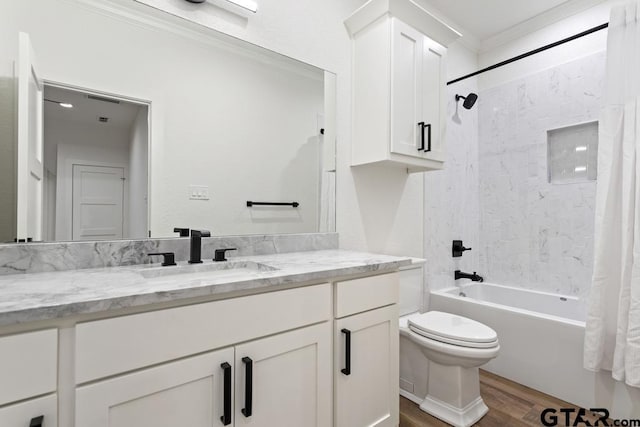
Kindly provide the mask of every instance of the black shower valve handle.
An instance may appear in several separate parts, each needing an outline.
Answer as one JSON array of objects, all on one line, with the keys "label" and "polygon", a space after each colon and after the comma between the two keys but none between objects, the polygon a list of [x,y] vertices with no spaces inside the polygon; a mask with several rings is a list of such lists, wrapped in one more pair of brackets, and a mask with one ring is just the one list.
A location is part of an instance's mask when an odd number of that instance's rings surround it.
[{"label": "black shower valve handle", "polygon": [[464,247],[463,242],[462,240],[453,240],[452,245],[452,256],[455,257],[461,257],[464,251],[472,250],[471,246],[468,248]]}]

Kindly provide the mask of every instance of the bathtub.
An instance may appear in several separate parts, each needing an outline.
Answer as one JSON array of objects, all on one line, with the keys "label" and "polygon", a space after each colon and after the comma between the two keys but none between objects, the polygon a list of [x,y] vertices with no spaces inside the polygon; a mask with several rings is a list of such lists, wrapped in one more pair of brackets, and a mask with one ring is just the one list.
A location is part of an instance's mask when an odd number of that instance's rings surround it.
[{"label": "bathtub", "polygon": [[638,395],[628,387],[612,380],[609,372],[595,373],[583,369],[583,348],[585,324],[586,304],[579,298],[487,283],[470,283],[465,285],[430,292],[429,310],[437,310],[456,314],[476,320],[489,326],[497,332],[501,348],[499,356],[481,368],[532,388],[585,408],[598,407],[608,408],[615,415],[626,416],[639,410],[633,401]]}]

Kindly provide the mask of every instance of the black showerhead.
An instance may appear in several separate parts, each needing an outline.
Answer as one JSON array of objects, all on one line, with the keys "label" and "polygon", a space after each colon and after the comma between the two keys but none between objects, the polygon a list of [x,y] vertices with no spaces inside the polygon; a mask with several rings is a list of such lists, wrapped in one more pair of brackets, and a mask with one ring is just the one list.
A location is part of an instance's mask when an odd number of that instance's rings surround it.
[{"label": "black showerhead", "polygon": [[466,96],[456,95],[456,102],[460,100],[460,99],[464,99],[463,106],[466,109],[471,109],[475,104],[478,98],[478,95],[474,93],[470,93],[470,94]]}]

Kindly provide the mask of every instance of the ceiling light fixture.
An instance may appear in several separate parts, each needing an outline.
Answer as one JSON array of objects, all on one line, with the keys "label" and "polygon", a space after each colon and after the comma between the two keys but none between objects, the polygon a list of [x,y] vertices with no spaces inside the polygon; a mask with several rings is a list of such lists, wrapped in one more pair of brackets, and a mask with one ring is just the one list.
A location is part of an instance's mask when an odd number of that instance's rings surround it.
[{"label": "ceiling light fixture", "polygon": [[574,171],[577,172],[584,172],[588,169],[587,168],[586,166],[577,166],[579,167],[575,167]]},{"label": "ceiling light fixture", "polygon": [[582,152],[587,151],[588,147],[586,146],[577,146],[576,148],[575,146],[575,151],[578,152]]},{"label": "ceiling light fixture", "polygon": [[[255,13],[257,12],[257,7],[258,7],[256,2],[252,0],[225,0],[242,8],[252,12]],[[203,3],[206,1],[204,0],[187,0],[188,2],[195,3]]]},{"label": "ceiling light fixture", "polygon": [[45,101],[57,104],[62,107],[65,108],[73,108],[73,104],[70,103],[57,101],[48,99],[44,99],[44,101]]}]

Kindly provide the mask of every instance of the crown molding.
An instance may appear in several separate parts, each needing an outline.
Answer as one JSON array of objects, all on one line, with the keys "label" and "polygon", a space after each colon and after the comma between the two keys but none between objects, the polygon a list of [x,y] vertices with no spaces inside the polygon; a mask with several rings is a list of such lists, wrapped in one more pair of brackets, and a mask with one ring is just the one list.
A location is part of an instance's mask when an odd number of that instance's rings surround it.
[{"label": "crown molding", "polygon": [[612,0],[570,0],[562,4],[507,29],[480,42],[478,52],[483,53],[504,45],[527,35],[535,32],[572,16],[580,13],[604,3],[610,2]]}]

